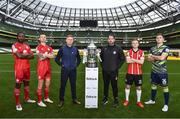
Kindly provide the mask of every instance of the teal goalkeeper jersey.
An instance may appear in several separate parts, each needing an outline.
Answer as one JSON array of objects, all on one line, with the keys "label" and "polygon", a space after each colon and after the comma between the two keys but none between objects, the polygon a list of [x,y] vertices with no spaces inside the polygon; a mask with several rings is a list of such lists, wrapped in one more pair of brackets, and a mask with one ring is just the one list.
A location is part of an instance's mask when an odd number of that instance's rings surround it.
[{"label": "teal goalkeeper jersey", "polygon": [[[164,73],[167,73],[167,68],[166,61],[167,63],[167,58],[164,60],[157,60],[153,62],[152,63],[152,72],[157,73],[162,73],[160,74]],[[159,48],[156,46],[151,48],[150,50],[150,54],[158,56],[165,55],[168,57],[169,53],[169,47],[165,45],[160,46]]]}]

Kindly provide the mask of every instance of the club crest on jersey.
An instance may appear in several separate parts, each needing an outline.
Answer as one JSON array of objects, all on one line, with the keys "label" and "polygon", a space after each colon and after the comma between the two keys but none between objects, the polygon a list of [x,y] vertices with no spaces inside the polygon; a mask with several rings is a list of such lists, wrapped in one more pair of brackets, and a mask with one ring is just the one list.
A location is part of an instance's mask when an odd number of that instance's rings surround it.
[{"label": "club crest on jersey", "polygon": [[169,52],[169,49],[165,49],[166,52]]},{"label": "club crest on jersey", "polygon": [[116,54],[116,51],[113,51],[113,54]]}]

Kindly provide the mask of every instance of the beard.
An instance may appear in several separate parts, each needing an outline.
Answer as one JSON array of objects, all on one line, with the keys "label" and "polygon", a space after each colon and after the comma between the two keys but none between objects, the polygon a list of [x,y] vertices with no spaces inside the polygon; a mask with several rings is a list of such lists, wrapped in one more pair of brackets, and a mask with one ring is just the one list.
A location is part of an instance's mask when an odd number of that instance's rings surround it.
[{"label": "beard", "polygon": [[18,42],[22,43],[26,40],[22,40],[18,39]]}]

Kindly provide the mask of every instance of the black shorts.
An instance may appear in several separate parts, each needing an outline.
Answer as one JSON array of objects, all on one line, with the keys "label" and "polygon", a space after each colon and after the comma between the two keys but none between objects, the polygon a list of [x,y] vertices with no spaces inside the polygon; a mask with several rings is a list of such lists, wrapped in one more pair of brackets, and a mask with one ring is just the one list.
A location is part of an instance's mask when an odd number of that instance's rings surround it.
[{"label": "black shorts", "polygon": [[142,86],[142,75],[139,75],[129,74],[127,72],[126,77],[125,83],[128,85],[132,85],[134,81],[135,85],[136,86]]},{"label": "black shorts", "polygon": [[168,75],[169,74],[165,73],[160,74],[162,73],[157,73],[151,72],[151,83],[157,85],[159,85],[163,87],[168,86]]}]

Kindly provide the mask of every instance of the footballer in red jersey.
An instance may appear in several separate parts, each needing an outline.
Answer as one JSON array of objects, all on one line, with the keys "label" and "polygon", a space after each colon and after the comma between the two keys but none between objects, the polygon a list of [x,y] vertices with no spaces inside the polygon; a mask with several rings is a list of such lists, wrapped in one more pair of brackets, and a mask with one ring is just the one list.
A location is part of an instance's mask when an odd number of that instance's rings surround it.
[{"label": "footballer in red jersey", "polygon": [[128,106],[129,102],[129,97],[131,85],[133,84],[134,81],[136,88],[137,102],[137,106],[142,107],[140,108],[144,108],[144,105],[141,103],[140,98],[141,100],[141,95],[142,89],[141,91],[142,81],[142,66],[144,62],[144,52],[138,48],[139,46],[139,41],[137,39],[133,39],[135,40],[132,40],[132,49],[131,49],[127,52],[126,61],[128,64],[128,71],[126,75],[126,79],[125,81],[126,85],[125,90],[125,96],[126,98],[123,104],[124,106]]},{"label": "footballer in red jersey", "polygon": [[39,40],[40,44],[36,47],[36,51],[38,58],[38,64],[37,68],[38,82],[37,92],[38,102],[38,106],[42,107],[46,107],[46,104],[43,103],[42,98],[42,88],[45,81],[44,97],[44,102],[53,103],[53,101],[49,99],[49,89],[51,77],[51,71],[50,58],[54,58],[53,50],[50,46],[46,45],[46,36],[45,34],[41,34],[39,38]]},{"label": "footballer in red jersey", "polygon": [[31,50],[29,45],[25,43],[25,37],[24,33],[18,33],[17,36],[17,42],[12,45],[12,53],[14,57],[14,65],[15,81],[16,81],[15,85],[14,94],[16,101],[16,110],[18,111],[22,111],[22,107],[20,103],[20,98],[19,100],[21,84],[24,83],[24,97],[26,102],[31,103],[35,103],[35,100],[31,100],[29,96],[29,89],[30,71],[30,65],[29,60],[34,58],[33,53]]}]

